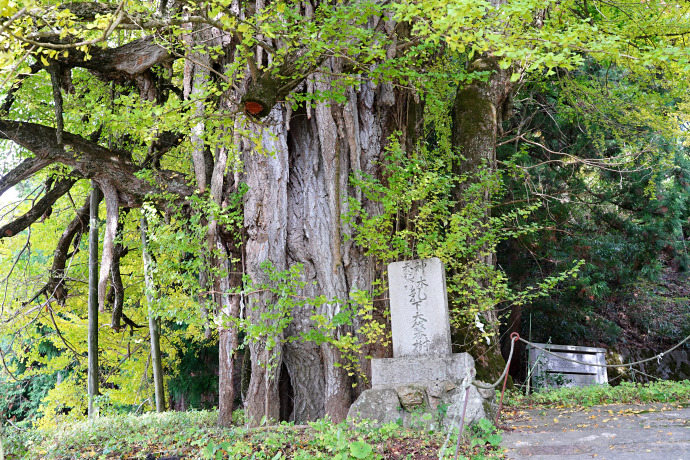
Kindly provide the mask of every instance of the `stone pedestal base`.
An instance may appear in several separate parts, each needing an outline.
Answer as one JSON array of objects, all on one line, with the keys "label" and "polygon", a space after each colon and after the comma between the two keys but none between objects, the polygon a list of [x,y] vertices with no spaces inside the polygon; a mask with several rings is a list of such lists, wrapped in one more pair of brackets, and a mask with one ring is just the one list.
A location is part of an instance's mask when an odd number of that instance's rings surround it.
[{"label": "stone pedestal base", "polygon": [[[445,381],[423,382],[395,386],[383,385],[364,391],[349,410],[348,419],[370,420],[382,424],[396,422],[406,427],[431,430],[460,425],[466,392],[459,384],[446,380]],[[497,409],[493,391],[481,390],[470,384],[468,400],[464,423],[468,426],[483,418],[494,418]]]},{"label": "stone pedestal base", "polygon": [[474,360],[468,353],[457,353],[444,356],[404,357],[394,358],[372,359],[371,363],[372,377],[372,388],[384,385],[397,385],[416,382],[451,381],[461,382],[468,372],[474,369]]},{"label": "stone pedestal base", "polygon": [[[372,360],[372,389],[364,391],[350,409],[348,418],[373,420],[381,424],[392,422],[398,422],[405,426],[432,429],[460,424],[466,392],[461,385],[464,378],[469,375],[474,378],[474,359],[466,352],[444,356],[404,357]],[[494,390],[481,390],[470,384],[465,424],[468,425],[482,418],[493,418],[497,412]]]}]

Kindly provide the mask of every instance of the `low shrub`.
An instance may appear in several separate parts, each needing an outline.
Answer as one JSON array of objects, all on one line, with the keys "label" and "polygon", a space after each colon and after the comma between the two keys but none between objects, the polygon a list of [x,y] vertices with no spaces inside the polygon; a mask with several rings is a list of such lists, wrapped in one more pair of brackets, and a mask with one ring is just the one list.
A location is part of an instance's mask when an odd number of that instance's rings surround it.
[{"label": "low shrub", "polygon": [[587,407],[595,405],[614,404],[669,403],[687,403],[690,399],[690,381],[685,380],[680,382],[670,381],[660,381],[644,384],[624,382],[617,386],[601,385],[594,385],[583,387],[560,388],[541,391],[525,396],[524,391],[519,388],[507,391],[503,404],[509,406],[561,406],[565,407],[582,406]]}]

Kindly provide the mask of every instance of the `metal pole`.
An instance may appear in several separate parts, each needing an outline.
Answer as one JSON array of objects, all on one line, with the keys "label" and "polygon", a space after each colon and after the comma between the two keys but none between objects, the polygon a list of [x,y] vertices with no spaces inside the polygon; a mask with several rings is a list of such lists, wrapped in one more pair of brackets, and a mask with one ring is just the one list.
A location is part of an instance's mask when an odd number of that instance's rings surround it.
[{"label": "metal pole", "polygon": [[99,223],[98,218],[98,209],[101,198],[101,194],[96,182],[92,180],[92,190],[90,200],[90,217],[89,242],[89,283],[88,306],[88,375],[87,379],[88,385],[88,416],[91,420],[95,416],[94,399],[98,392],[98,379],[99,375],[98,366],[98,266]]},{"label": "metal pole", "polygon": [[458,457],[460,444],[463,431],[467,405],[468,404],[469,392],[471,383],[468,380],[465,395],[465,399],[463,407],[463,411],[461,419],[461,423],[459,429],[458,438],[456,444],[456,448],[454,458],[454,460],[457,460]]},{"label": "metal pole", "polygon": [[140,221],[145,288],[148,309],[150,336],[152,367],[154,381],[156,408],[157,412],[165,412],[165,403],[164,382],[160,346],[160,327],[154,311],[152,307],[154,302],[154,296],[153,292],[155,288],[152,276],[152,263],[151,256],[148,250],[148,243],[147,238],[148,224],[145,214]]}]

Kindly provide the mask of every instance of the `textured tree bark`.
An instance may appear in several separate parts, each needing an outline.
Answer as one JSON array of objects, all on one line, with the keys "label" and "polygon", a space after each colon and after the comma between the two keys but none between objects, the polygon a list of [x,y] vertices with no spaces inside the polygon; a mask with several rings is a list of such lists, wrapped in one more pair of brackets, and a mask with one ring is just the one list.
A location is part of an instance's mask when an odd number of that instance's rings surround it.
[{"label": "textured tree bark", "polygon": [[[218,308],[217,317],[219,336],[219,425],[224,426],[231,426],[235,395],[234,381],[235,371],[235,357],[238,346],[238,332],[237,327],[231,320],[239,317],[240,309],[240,297],[236,295],[232,296],[228,293],[230,290],[241,286],[242,278],[239,274],[241,267],[233,266],[233,259],[238,259],[221,240],[217,221],[212,221],[209,227],[208,240],[215,245],[216,251],[212,261],[216,275],[214,280],[215,302]],[[216,170],[223,171],[225,162],[223,161],[223,167]],[[234,274],[230,274],[231,265]],[[234,244],[232,248],[238,248]]]},{"label": "textured tree bark", "polygon": [[[511,89],[508,72],[499,68],[496,58],[482,56],[471,64],[471,70],[492,72],[487,81],[475,81],[458,89],[454,103],[452,115],[453,124],[452,131],[452,144],[463,157],[453,164],[453,173],[459,175],[474,171],[483,166],[489,167],[493,172],[496,168],[496,138],[502,115],[503,106],[510,96]],[[463,344],[461,351],[469,351],[475,357],[478,367],[477,374],[478,378],[493,382],[502,373],[505,362],[502,357],[498,329],[498,318],[497,313],[494,309],[482,312],[482,319],[490,334],[490,345],[483,340],[476,341],[476,332],[471,324],[465,330],[457,331],[460,338],[457,342]],[[484,264],[491,266],[495,265],[495,254],[491,251],[484,251],[485,255],[479,257]],[[458,208],[464,207],[463,194],[464,188],[459,186],[454,190]],[[484,196],[487,206],[491,198],[488,190]]]},{"label": "textured tree bark", "polygon": [[[349,92],[347,104],[317,104],[312,110],[300,109],[287,120],[285,110],[279,106],[274,109],[262,137],[263,147],[275,156],[245,155],[246,180],[249,187],[245,203],[245,222],[249,237],[246,247],[248,271],[254,281],[266,279],[257,267],[267,258],[279,269],[298,263],[303,265],[303,280],[309,282],[300,294],[309,298],[324,294],[329,299],[347,300],[353,288],[371,292],[373,280],[382,272],[374,260],[363,255],[363,250],[344,238],[352,230],[342,225],[342,214],[347,211],[347,199],[352,196],[364,203],[366,208],[376,213],[377,205],[366,200],[359,191],[350,187],[349,178],[352,173],[361,171],[374,175],[387,138],[396,129],[405,129],[395,105],[400,99],[389,87],[366,84]],[[299,422],[314,419],[327,414],[334,420],[343,420],[355,394],[352,388],[353,380],[342,367],[336,367],[343,361],[338,351],[328,344],[320,345],[291,340],[281,350],[294,395],[294,409],[289,419]],[[257,420],[264,415],[260,402],[266,372],[254,364],[263,358],[264,349],[258,344],[252,347],[252,379],[246,404],[248,416]],[[285,336],[295,336],[312,328],[313,309],[304,307],[292,311],[293,320],[285,332]],[[278,417],[277,374],[269,387],[269,417]],[[339,310],[339,302],[331,302],[317,312],[332,318]],[[319,77],[314,89],[328,90],[329,81]],[[356,325],[336,331],[336,334],[351,332]],[[365,350],[379,356],[387,350]],[[258,315],[263,307],[259,306],[249,314]],[[328,63],[336,73],[338,63]],[[271,302],[265,297],[258,302]]]},{"label": "textured tree bark", "polygon": [[[250,140],[243,141],[245,178],[248,188],[244,202],[244,223],[247,234],[246,249],[246,272],[255,283],[268,283],[268,277],[260,265],[269,260],[277,270],[284,270],[287,266],[286,248],[287,234],[287,201],[288,163],[287,132],[285,124],[285,109],[279,106],[273,109],[270,116],[273,122],[265,127],[261,136],[261,147],[268,155],[253,151]],[[252,423],[259,423],[263,417],[275,420],[279,419],[279,406],[278,383],[281,366],[283,333],[275,337],[277,345],[269,354],[265,339],[250,343],[250,350],[252,361],[250,382],[245,401],[246,417]],[[248,296],[249,303],[248,316],[252,321],[259,322],[268,305],[277,301],[271,292],[259,292]],[[271,371],[266,367],[270,362],[275,368]]]},{"label": "textured tree bark", "polygon": [[[380,178],[380,161],[389,136],[395,131],[399,131],[404,139],[411,139],[415,130],[415,120],[409,118],[413,104],[410,94],[394,92],[390,87],[382,86],[378,88],[369,83],[361,86],[357,91],[352,89],[342,113],[342,117],[336,118],[338,124],[339,136],[347,141],[349,154],[348,174],[352,174],[360,171],[372,177]],[[387,293],[380,293],[375,297],[373,287],[376,280],[383,278],[385,267],[374,258],[364,255],[365,248],[357,247],[351,238],[345,238],[342,247],[342,258],[350,291],[357,290],[368,292],[372,295],[374,308],[374,319],[390,328],[390,323],[387,314],[388,308]],[[357,398],[361,392],[370,387],[370,360],[366,356],[380,358],[392,356],[392,347],[377,343],[372,343],[364,347],[359,358],[360,375],[356,379],[357,386],[353,389],[353,398]],[[373,216],[381,214],[383,208],[379,202],[367,199],[359,189],[350,185],[349,178],[341,173],[341,189],[348,190],[348,195],[361,203],[368,214]],[[352,238],[354,229],[347,225],[342,225],[342,234]],[[355,332],[363,325],[357,317],[354,326]],[[342,209],[344,214],[348,212],[348,203],[345,201]],[[365,343],[367,338],[359,335],[360,340]]]},{"label": "textured tree bark", "polygon": [[108,181],[100,181],[96,180],[104,196],[106,205],[106,225],[104,237],[103,248],[98,286],[98,300],[100,312],[105,312],[105,301],[108,278],[111,272],[111,265],[113,260],[114,246],[114,242],[118,224],[119,210],[119,206],[118,190]]},{"label": "textured tree bark", "polygon": [[208,26],[194,24],[188,38],[190,48],[194,49],[198,47],[202,49],[193,51],[186,62],[184,74],[184,97],[192,100],[197,121],[191,131],[191,141],[194,147],[191,153],[198,192],[203,193],[209,185],[211,173],[213,166],[213,160],[205,144],[205,123],[206,101],[201,97],[208,88],[212,63],[206,47],[214,45],[213,41],[216,36]]},{"label": "textured tree bark", "polygon": [[[230,289],[240,287],[242,282],[239,267],[233,267],[234,276],[230,272],[230,265],[240,256],[241,246],[234,239],[224,240],[220,223],[212,218],[207,224],[206,248],[198,255],[204,259],[204,265],[199,274],[200,291],[198,298],[207,321],[206,338],[211,336],[210,322],[212,318],[217,322],[219,335],[219,425],[227,426],[231,425],[234,399],[235,354],[239,345],[237,327],[228,320],[239,317],[240,298],[229,294]],[[213,63],[207,50],[208,46],[223,46],[223,37],[219,31],[202,24],[194,24],[186,39],[188,45],[193,51],[186,62],[184,73],[184,97],[192,100],[197,120],[192,129],[191,140],[193,147],[191,154],[198,194],[208,193],[211,200],[222,210],[227,206],[225,194],[235,191],[238,184],[226,176],[229,145],[217,149],[214,157],[207,145],[206,112],[208,102],[203,97],[209,87]],[[236,165],[232,165],[231,171],[236,171]]]},{"label": "textured tree bark", "polygon": [[[207,237],[209,244],[213,246],[211,260],[216,274],[213,282],[215,303],[218,307],[217,316],[219,335],[219,426],[230,426],[232,422],[232,413],[234,408],[235,392],[234,384],[235,378],[235,358],[239,343],[238,328],[231,320],[239,318],[241,297],[237,295],[230,295],[229,291],[242,287],[241,266],[238,261],[242,258],[242,248],[238,241],[223,241],[220,223],[213,219],[209,225]],[[228,161],[228,148],[224,147],[218,150],[215,163],[211,177],[210,190],[211,199],[220,207],[227,207],[223,193],[236,192],[236,183],[224,187],[224,182],[230,182],[225,176],[225,172]]]},{"label": "textured tree bark", "polygon": [[230,426],[232,422],[233,403],[235,398],[234,385],[234,377],[236,370],[234,364],[235,353],[238,347],[237,332],[231,328],[223,327],[219,327],[219,411],[218,424],[221,426]]},{"label": "textured tree bark", "polygon": [[113,247],[113,255],[111,263],[111,289],[109,297],[112,297],[112,305],[111,326],[115,331],[119,331],[121,324],[120,322],[122,318],[125,298],[125,290],[120,270],[121,260],[128,252],[128,248],[122,244],[123,222],[122,222],[130,209],[125,208],[121,216],[123,219],[118,218],[117,233],[117,241]]}]

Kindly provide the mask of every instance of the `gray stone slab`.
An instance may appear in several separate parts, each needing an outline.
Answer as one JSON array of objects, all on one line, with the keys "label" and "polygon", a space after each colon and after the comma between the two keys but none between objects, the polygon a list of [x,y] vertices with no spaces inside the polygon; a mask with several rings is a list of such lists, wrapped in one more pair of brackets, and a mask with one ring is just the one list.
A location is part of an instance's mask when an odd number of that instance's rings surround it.
[{"label": "gray stone slab", "polygon": [[[534,343],[534,347],[530,347],[529,354],[530,367],[532,374],[532,383],[533,387],[585,386],[595,384],[604,384],[608,382],[607,368],[594,365],[606,365],[605,356],[606,350],[602,348],[559,345]],[[549,354],[535,347],[541,348],[548,350],[556,355]],[[580,363],[565,360],[558,357],[578,360]]]},{"label": "gray stone slab", "polygon": [[458,353],[445,356],[430,356],[372,359],[371,364],[372,378],[371,382],[373,387],[385,385],[398,385],[418,382],[439,381],[447,380],[457,382],[461,381],[469,371],[474,369],[474,360],[468,353]]},{"label": "gray stone slab", "polygon": [[444,266],[440,259],[433,258],[390,263],[388,267],[393,349],[393,357],[436,355],[450,355],[452,351]]}]

